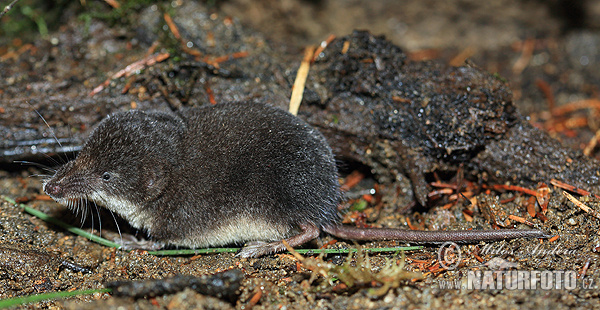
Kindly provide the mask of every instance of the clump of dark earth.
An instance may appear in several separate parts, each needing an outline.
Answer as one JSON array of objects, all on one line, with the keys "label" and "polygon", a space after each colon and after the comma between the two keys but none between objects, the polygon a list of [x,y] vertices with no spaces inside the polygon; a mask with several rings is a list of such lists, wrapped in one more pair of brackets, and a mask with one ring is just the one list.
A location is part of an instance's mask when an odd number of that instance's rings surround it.
[{"label": "clump of dark earth", "polygon": [[[598,163],[578,152],[564,147],[546,134],[530,125],[517,111],[512,100],[512,94],[502,79],[472,66],[452,67],[429,61],[421,62],[408,61],[401,50],[383,39],[364,32],[355,32],[350,36],[338,39],[329,46],[314,67],[311,81],[325,81],[323,85],[311,84],[321,92],[321,101],[317,104],[308,104],[306,118],[329,138],[338,154],[378,168],[375,172],[380,174],[397,169],[410,177],[416,197],[421,204],[425,204],[428,189],[425,180],[425,174],[438,170],[456,170],[461,163],[465,163],[471,173],[485,172],[496,181],[527,182],[547,182],[555,178],[580,187],[597,191],[600,184]],[[341,52],[346,41],[351,43],[347,53]]]},{"label": "clump of dark earth", "polygon": [[167,294],[171,294],[182,291],[186,288],[190,288],[201,294],[212,296],[234,302],[239,294],[240,282],[244,277],[244,273],[237,269],[230,270],[210,275],[204,275],[199,277],[186,275],[178,275],[168,278],[156,280],[134,281],[116,281],[105,284],[105,287],[112,289],[112,294],[119,297],[131,297],[135,298],[150,297]]}]

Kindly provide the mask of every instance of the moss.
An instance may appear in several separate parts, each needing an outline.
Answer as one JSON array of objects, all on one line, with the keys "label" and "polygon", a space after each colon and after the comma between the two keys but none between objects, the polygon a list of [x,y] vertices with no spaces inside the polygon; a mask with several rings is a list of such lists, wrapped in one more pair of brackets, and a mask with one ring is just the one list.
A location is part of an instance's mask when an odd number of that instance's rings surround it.
[{"label": "moss", "polygon": [[169,1],[136,0],[119,0],[119,8],[113,8],[102,1],[88,1],[78,17],[84,19],[88,18],[93,19],[98,19],[106,22],[111,25],[127,25],[136,24],[138,21],[138,13],[142,10],[152,5],[157,5],[160,7],[168,6]]},{"label": "moss", "polygon": [[45,36],[48,34],[49,30],[58,27],[63,16],[69,9],[73,5],[73,1],[61,0],[53,1],[31,0],[22,0],[15,3],[11,10],[3,17],[0,23],[0,36],[7,38],[16,38],[27,39],[38,35]]},{"label": "moss", "polygon": [[13,7],[2,19],[0,23],[0,37],[11,39],[18,38],[25,40],[29,40],[37,36],[45,37],[53,30],[58,28],[73,15],[78,16],[88,27],[93,19],[98,19],[108,23],[110,26],[119,25],[130,25],[138,22],[138,12],[147,7],[155,4],[160,7],[169,8],[170,1],[134,0],[119,0],[119,8],[113,8],[104,1],[80,1],[58,0],[54,1],[34,0],[20,0]]}]

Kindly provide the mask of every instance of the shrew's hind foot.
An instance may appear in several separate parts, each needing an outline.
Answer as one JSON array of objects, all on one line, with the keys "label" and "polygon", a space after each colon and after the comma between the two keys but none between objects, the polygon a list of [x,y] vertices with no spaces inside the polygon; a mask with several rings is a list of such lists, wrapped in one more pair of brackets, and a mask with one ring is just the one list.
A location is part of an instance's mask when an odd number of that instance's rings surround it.
[{"label": "shrew's hind foot", "polygon": [[[239,252],[236,256],[244,258],[259,257],[264,255],[277,253],[286,250],[286,247],[282,241],[268,242],[255,241],[250,243]],[[284,240],[290,245],[288,246],[295,247],[301,245],[318,237],[320,232],[319,228],[312,224],[304,224],[298,226],[302,229],[302,233]]]},{"label": "shrew's hind foot", "polygon": [[159,250],[165,248],[165,243],[153,240],[147,240],[143,238],[139,239],[132,235],[128,234],[123,234],[121,238],[115,239],[114,242],[121,245],[120,249],[125,250],[146,250],[150,251]]}]

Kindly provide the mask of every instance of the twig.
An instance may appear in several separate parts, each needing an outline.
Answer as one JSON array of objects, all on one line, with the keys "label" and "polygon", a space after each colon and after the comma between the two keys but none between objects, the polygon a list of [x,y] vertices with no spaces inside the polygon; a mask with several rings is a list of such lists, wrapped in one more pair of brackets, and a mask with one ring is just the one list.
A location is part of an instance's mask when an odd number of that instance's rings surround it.
[{"label": "twig", "polygon": [[150,47],[149,47],[144,56],[145,58],[150,56],[150,55],[154,54],[160,43],[157,39],[156,41],[154,41]]},{"label": "twig", "polygon": [[449,65],[454,67],[458,67],[465,64],[465,61],[469,58],[474,55],[476,51],[473,47],[469,46],[463,50],[458,54],[450,60]]},{"label": "twig", "polygon": [[34,44],[27,43],[29,44],[25,44],[22,46],[16,51],[10,51],[0,56],[0,62],[2,62],[6,60],[11,58],[15,60],[18,59],[19,56],[28,51],[30,51],[30,53],[35,53],[37,49],[32,45]]},{"label": "twig", "polygon": [[532,57],[535,46],[535,40],[531,39],[530,39],[523,41],[522,51],[521,55],[518,60],[514,63],[512,70],[515,75],[517,75],[521,74],[523,70],[527,67]]},{"label": "twig", "polygon": [[[578,188],[574,186],[555,179],[551,179],[550,183],[555,186],[578,194],[584,196],[590,195],[592,194],[588,191]],[[600,199],[600,196],[593,194],[596,198]]]},{"label": "twig", "polygon": [[512,185],[496,184],[498,185],[492,185],[491,188],[495,190],[503,190],[516,191],[520,192],[534,196],[538,195],[537,191],[518,186]]},{"label": "twig", "polygon": [[360,172],[356,170],[346,177],[345,182],[341,187],[342,191],[347,191],[356,186],[359,182],[365,178],[365,175]]},{"label": "twig", "polygon": [[309,71],[310,66],[310,62],[314,54],[314,46],[308,46],[305,51],[304,57],[298,70],[295,81],[293,87],[290,101],[289,106],[289,112],[296,116],[299,109],[300,104],[302,100],[305,84]]},{"label": "twig", "polygon": [[350,45],[350,41],[345,41],[343,44],[343,46],[341,52],[342,54],[346,54],[349,49]]},{"label": "twig", "polygon": [[535,224],[529,221],[528,221],[522,217],[514,215],[512,215],[512,214],[507,217],[510,219],[516,221],[520,223],[528,225],[533,227]]},{"label": "twig", "polygon": [[166,23],[176,39],[179,41],[183,40],[182,39],[181,36],[177,27],[168,13],[164,13],[163,17]]},{"label": "twig", "polygon": [[331,34],[330,34],[327,39],[321,42],[321,43],[314,53],[313,57],[312,58],[311,63],[314,63],[318,57],[324,50],[336,37],[335,35]]},{"label": "twig", "polygon": [[591,139],[590,140],[586,146],[583,151],[584,155],[589,156],[590,156],[592,152],[595,148],[597,145],[598,141],[600,138],[600,129],[598,130],[597,130],[593,138]]},{"label": "twig", "polygon": [[188,47],[186,40],[181,36],[179,31],[176,25],[171,17],[168,13],[164,13],[163,17],[169,29],[172,33],[178,42],[179,41],[181,47],[184,52],[196,58],[198,61],[203,54],[198,50],[191,47]]},{"label": "twig", "polygon": [[89,95],[90,97],[95,95],[101,91],[107,86],[109,85],[111,80],[119,78],[124,76],[128,77],[135,73],[135,72],[144,68],[145,67],[153,65],[158,62],[160,62],[168,58],[171,55],[168,53],[161,53],[159,54],[155,54],[148,56],[141,60],[135,62],[129,65],[125,68],[119,71],[110,77],[104,82],[92,90]]},{"label": "twig", "polygon": [[246,57],[250,54],[246,51],[240,51],[242,52],[237,52],[227,55],[217,57],[213,59],[208,58],[210,57],[206,57],[201,61],[203,61],[208,64],[214,66],[218,68],[220,63],[233,59],[244,58],[242,57]]},{"label": "twig", "polygon": [[457,190],[458,186],[457,184],[445,183],[437,181],[433,182],[432,182],[429,184],[433,187],[442,188],[449,188]]},{"label": "twig", "polygon": [[597,218],[600,219],[600,212],[596,211],[597,210],[592,209],[577,199],[567,192],[563,190],[562,194],[577,206],[587,213],[588,213]]},{"label": "twig", "polygon": [[247,309],[251,309],[258,303],[261,298],[263,294],[262,290],[258,287],[255,290],[256,293],[253,296],[248,303],[245,308]]},{"label": "twig", "polygon": [[536,85],[542,92],[547,101],[549,111],[550,111],[552,115],[556,105],[555,103],[555,99],[551,88],[549,84],[545,81],[541,79],[537,79],[536,81]]},{"label": "twig", "polygon": [[439,58],[440,50],[436,49],[423,49],[421,50],[413,51],[408,53],[408,57],[410,60],[417,61],[423,61],[432,59]]},{"label": "twig", "polygon": [[432,191],[427,194],[428,197],[432,197],[445,194],[452,194],[454,191],[454,189],[450,188],[443,188],[441,189]]},{"label": "twig", "polygon": [[217,103],[215,98],[214,93],[212,89],[209,84],[208,79],[205,84],[205,90],[207,94],[209,99],[209,103],[212,105],[214,105]]},{"label": "twig", "polygon": [[120,6],[120,4],[115,0],[104,0],[105,2],[115,9],[118,9]]},{"label": "twig", "polygon": [[304,257],[303,257],[290,245],[289,244],[284,238],[282,241],[282,242],[286,248],[298,261],[302,262],[304,259]]},{"label": "twig", "polygon": [[10,4],[6,6],[2,12],[0,14],[0,19],[7,13],[9,12],[16,3],[19,0],[13,0]]},{"label": "twig", "polygon": [[575,111],[587,108],[592,108],[600,110],[600,100],[596,99],[585,99],[587,100],[582,100],[571,102],[567,104],[555,108],[552,112],[553,116],[558,116]]},{"label": "twig", "polygon": [[582,279],[585,277],[590,264],[591,258],[588,258],[582,269],[580,273],[579,278]]}]

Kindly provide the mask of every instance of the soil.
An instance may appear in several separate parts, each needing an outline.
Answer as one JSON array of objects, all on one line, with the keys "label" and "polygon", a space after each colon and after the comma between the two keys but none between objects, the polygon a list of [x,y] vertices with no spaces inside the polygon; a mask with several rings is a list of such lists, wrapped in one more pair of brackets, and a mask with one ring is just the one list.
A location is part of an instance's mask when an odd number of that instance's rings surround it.
[{"label": "soil", "polygon": [[[332,269],[311,267],[311,260],[300,262],[289,253],[242,260],[231,253],[184,256],[155,256],[143,251],[126,252],[103,246],[25,213],[21,208],[5,201],[0,202],[0,299],[49,292],[102,288],[110,282],[159,279],[181,275],[203,276],[232,269],[244,271],[238,292],[234,297],[187,289],[135,297],[99,293],[29,304],[27,308],[210,308],[300,309],[431,308],[594,308],[599,307],[598,290],[599,219],[573,206],[551,182],[553,178],[600,195],[600,184],[596,149],[588,157],[580,153],[598,130],[597,104],[560,114],[555,110],[578,100],[597,98],[600,36],[600,5],[590,2],[502,0],[484,4],[479,1],[251,1],[239,0],[204,4],[171,2],[171,8],[160,5],[141,6],[134,13],[139,23],[122,24],[94,18],[87,24],[74,13],[81,8],[69,7],[62,26],[29,42],[0,38],[0,135],[0,194],[105,237],[120,240],[113,216],[94,210],[85,218],[43,197],[39,175],[50,172],[33,165],[14,164],[15,159],[55,166],[73,157],[94,125],[112,111],[131,109],[175,109],[180,106],[243,100],[259,100],[286,107],[305,45],[319,45],[331,32],[337,36],[312,65],[299,115],[325,133],[340,158],[345,181],[362,174],[363,180],[349,190],[343,210],[347,224],[424,229],[476,229],[537,227],[560,237],[556,241],[520,240],[463,245],[458,269],[439,268],[438,246],[426,245],[423,249],[399,254],[356,255],[350,265],[344,264],[347,255],[336,254],[311,258],[334,264],[358,278],[348,283]],[[465,285],[468,273],[475,270],[575,271],[580,278],[575,289],[448,289],[443,286],[451,282]],[[155,53],[170,53],[169,59],[133,72],[131,76],[113,79],[95,96],[91,91],[121,69],[145,57],[154,42],[160,42]],[[368,242],[358,245],[324,236],[305,247],[387,247],[405,244],[398,242]],[[191,52],[183,50],[162,18],[163,9],[170,13]],[[383,267],[389,262],[405,262],[405,270],[422,273],[422,279],[410,280]],[[519,185],[540,193],[535,197],[497,184]],[[597,211],[600,198],[576,196]],[[123,233],[144,236],[120,221],[118,225]],[[468,199],[451,197],[459,188]],[[372,293],[387,284],[391,286],[380,294]],[[392,84],[401,75],[405,84]],[[415,118],[421,108],[427,116]],[[352,48],[341,54],[347,41]]]}]

